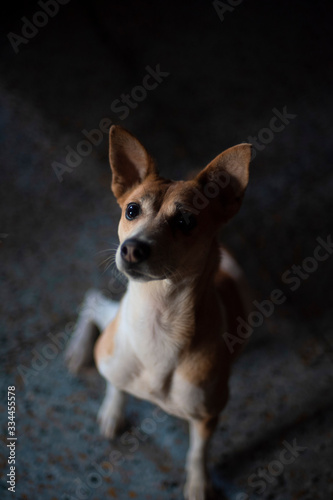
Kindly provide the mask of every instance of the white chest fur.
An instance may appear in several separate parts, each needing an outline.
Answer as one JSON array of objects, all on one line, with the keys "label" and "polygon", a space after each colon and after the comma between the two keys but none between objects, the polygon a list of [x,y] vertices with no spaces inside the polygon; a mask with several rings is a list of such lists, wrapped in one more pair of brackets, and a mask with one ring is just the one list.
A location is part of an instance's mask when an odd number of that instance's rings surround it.
[{"label": "white chest fur", "polygon": [[186,291],[178,299],[177,304],[167,310],[158,295],[153,297],[140,294],[130,286],[121,304],[119,324],[116,332],[113,353],[105,357],[101,357],[98,362],[98,368],[101,374],[113,385],[140,398],[149,400],[157,404],[170,413],[183,417],[194,412],[194,407],[202,403],[203,395],[202,391],[183,378],[176,370],[186,337],[183,332],[189,327],[189,314],[179,314],[178,307],[186,308],[187,296]]}]

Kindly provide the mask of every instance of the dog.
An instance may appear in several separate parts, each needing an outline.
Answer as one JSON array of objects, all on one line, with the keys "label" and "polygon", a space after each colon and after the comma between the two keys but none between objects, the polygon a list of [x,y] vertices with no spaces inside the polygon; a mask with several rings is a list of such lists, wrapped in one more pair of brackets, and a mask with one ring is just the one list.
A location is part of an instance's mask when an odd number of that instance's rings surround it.
[{"label": "dog", "polygon": [[[123,424],[123,412],[127,393],[154,403],[166,412],[189,421],[190,444],[186,460],[187,476],[183,494],[187,500],[203,500],[208,497],[210,489],[206,463],[207,447],[218,421],[218,416],[228,401],[228,381],[232,364],[240,352],[239,346],[230,351],[223,337],[224,332],[236,333],[236,317],[246,315],[249,305],[248,289],[243,272],[229,252],[218,244],[218,230],[238,212],[248,183],[251,144],[241,144],[230,148],[219,155],[191,180],[183,181],[168,180],[159,176],[153,160],[144,147],[134,136],[120,126],[112,126],[110,130],[110,148],[109,155],[112,174],[111,188],[122,211],[118,231],[120,243],[116,252],[116,266],[128,279],[128,288],[120,303],[106,299],[97,291],[89,291],[67,351],[68,366],[75,373],[90,359],[93,350],[96,367],[107,383],[106,394],[98,415],[101,432],[108,438],[113,438]],[[95,343],[95,324],[102,333]]]}]

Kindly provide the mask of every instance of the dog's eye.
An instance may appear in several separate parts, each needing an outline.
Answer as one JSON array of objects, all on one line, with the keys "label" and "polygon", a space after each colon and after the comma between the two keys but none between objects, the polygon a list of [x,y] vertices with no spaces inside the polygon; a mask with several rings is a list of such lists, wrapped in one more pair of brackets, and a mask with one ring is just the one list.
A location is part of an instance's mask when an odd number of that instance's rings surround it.
[{"label": "dog's eye", "polygon": [[175,216],[173,221],[174,225],[177,229],[180,229],[183,233],[187,233],[191,231],[197,225],[197,221],[195,216],[193,214],[186,212],[182,211],[181,213],[179,210]]},{"label": "dog's eye", "polygon": [[127,206],[126,210],[125,215],[128,220],[132,220],[136,218],[140,213],[140,206],[136,203],[131,203]]}]

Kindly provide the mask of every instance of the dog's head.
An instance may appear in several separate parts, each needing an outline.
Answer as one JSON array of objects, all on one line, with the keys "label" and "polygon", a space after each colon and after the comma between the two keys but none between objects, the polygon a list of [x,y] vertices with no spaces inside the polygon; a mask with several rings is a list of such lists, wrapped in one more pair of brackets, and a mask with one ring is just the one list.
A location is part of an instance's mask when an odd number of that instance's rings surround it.
[{"label": "dog's head", "polygon": [[112,190],[122,210],[118,231],[120,243],[116,255],[116,266],[131,279],[142,281],[157,280],[200,273],[202,263],[207,258],[219,227],[230,219],[239,210],[248,181],[248,170],[251,154],[251,145],[243,144],[230,148],[218,156],[191,181],[173,181],[162,178],[157,174],[154,162],[145,149],[135,137],[119,126],[112,126],[110,130],[110,163],[112,171]]}]

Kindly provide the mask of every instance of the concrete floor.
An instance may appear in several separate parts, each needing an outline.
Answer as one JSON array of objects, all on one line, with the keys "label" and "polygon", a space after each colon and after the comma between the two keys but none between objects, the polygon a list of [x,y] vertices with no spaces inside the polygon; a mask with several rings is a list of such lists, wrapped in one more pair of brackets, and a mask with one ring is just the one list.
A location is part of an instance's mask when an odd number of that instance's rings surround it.
[{"label": "concrete floor", "polygon": [[[127,429],[137,437],[138,446],[125,446],[121,436],[113,444],[100,437],[95,419],[104,392],[104,382],[94,369],[76,378],[67,372],[62,354],[85,291],[94,286],[115,297],[121,291],[110,270],[104,273],[102,252],[117,243],[118,208],[111,194],[106,137],[71,171],[65,172],[61,183],[54,170],[54,161],[64,165],[68,146],[76,150],[86,131],[98,128],[104,117],[123,125],[137,135],[156,159],[163,175],[178,179],[207,164],[217,153],[239,142],[258,140],[243,209],[223,231],[222,239],[240,259],[259,302],[269,297],[273,289],[281,289],[286,298],[262,328],[256,329],[248,347],[236,365],[231,382],[231,397],[212,443],[209,466],[218,498],[232,500],[263,499],[298,500],[333,499],[333,404],[331,395],[333,374],[332,289],[333,256],[314,265],[310,258],[319,242],[331,238],[333,205],[332,144],[332,52],[329,2],[242,2],[219,16],[213,3],[194,2],[163,5],[147,1],[116,4],[105,0],[79,2],[75,0],[59,7],[59,12],[15,53],[6,35],[2,38],[0,87],[1,197],[3,211],[0,228],[1,276],[1,400],[1,498],[53,500],[119,498],[163,500],[180,498],[184,480],[184,462],[188,441],[186,423],[161,413],[157,421],[153,405],[130,398],[126,411]],[[7,490],[7,388],[10,384],[16,387],[17,419],[17,478],[15,495]],[[159,67],[166,75],[122,120],[116,101],[142,83],[146,73]],[[31,19],[39,8],[35,2],[19,2],[4,21],[5,32],[21,33],[23,16]],[[285,108],[291,116],[280,132],[269,132],[273,117]],[[291,455],[283,451],[295,444],[303,449]],[[306,275],[295,282],[296,271]]]}]

